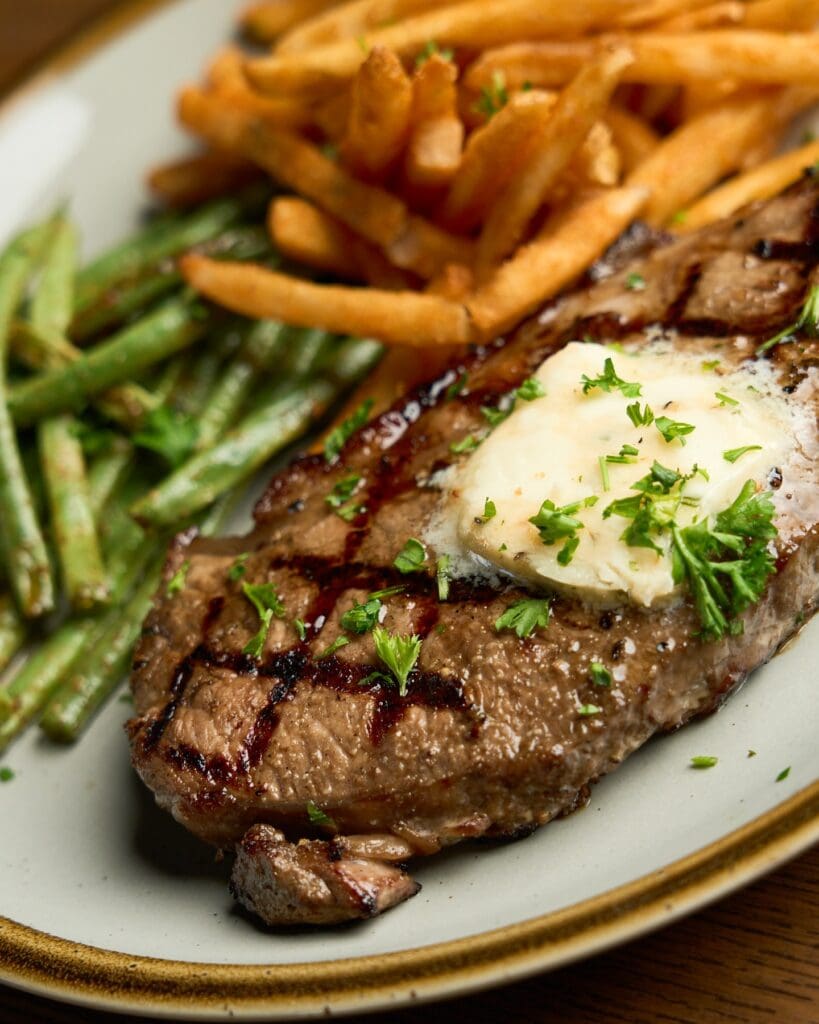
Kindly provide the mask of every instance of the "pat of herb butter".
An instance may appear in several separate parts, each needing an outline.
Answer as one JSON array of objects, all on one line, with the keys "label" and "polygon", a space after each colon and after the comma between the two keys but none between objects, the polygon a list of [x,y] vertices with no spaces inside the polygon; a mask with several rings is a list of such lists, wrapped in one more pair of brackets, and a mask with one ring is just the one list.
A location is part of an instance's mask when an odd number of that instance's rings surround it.
[{"label": "pat of herb butter", "polygon": [[[771,468],[786,464],[793,447],[788,408],[772,387],[748,391],[749,382],[760,383],[751,370],[737,369],[719,383],[744,397],[740,404],[726,405],[715,396],[713,375],[702,374],[702,356],[649,345],[638,351],[614,351],[597,343],[572,343],[545,362],[534,375],[547,397],[531,403],[520,403],[459,469],[450,499],[460,544],[469,553],[497,569],[541,587],[566,592],[597,603],[616,603],[625,598],[646,607],[673,599],[682,589],[672,578],[671,535],[656,537],[656,548],[635,546],[623,538],[630,522],[618,514],[603,514],[613,502],[640,496],[632,485],[645,478],[655,463],[688,478],[681,488],[674,518],[680,528],[727,509],[749,479],[763,487]],[[571,558],[564,553],[565,539],[556,540],[532,523],[546,501],[558,509],[580,504],[573,518]],[[639,386],[639,399],[666,422],[685,425],[685,434],[636,421],[626,411]],[[487,493],[502,513],[488,519],[483,515]],[[724,453],[742,449],[743,457],[733,463]],[[629,458],[611,460],[605,457],[626,450]],[[615,381],[608,389],[591,381]],[[605,485],[600,473],[601,457],[605,466]]]}]

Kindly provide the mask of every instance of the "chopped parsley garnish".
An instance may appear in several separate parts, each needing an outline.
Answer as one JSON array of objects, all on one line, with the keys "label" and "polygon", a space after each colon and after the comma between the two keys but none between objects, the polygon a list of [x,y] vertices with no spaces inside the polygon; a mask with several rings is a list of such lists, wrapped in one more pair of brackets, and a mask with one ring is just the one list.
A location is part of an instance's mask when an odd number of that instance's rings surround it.
[{"label": "chopped parsley garnish", "polygon": [[734,463],[746,453],[757,450],[762,450],[762,446],[758,445],[749,445],[730,450],[723,451],[723,458],[730,463]]},{"label": "chopped parsley garnish", "polygon": [[333,819],[322,810],[312,801],[308,801],[306,808],[308,818],[311,824],[321,826],[325,826],[335,828],[336,825]]},{"label": "chopped parsley garnish", "polygon": [[359,514],[364,511],[364,506],[351,499],[358,488],[362,479],[359,474],[351,474],[338,481],[334,486],[330,494],[325,497],[325,502],[334,510],[336,514],[347,522],[351,522]]},{"label": "chopped parsley garnish", "polygon": [[483,524],[493,518],[497,515],[497,510],[494,501],[487,497],[485,500],[483,515],[476,517],[476,522]]},{"label": "chopped parsley garnish", "polygon": [[331,656],[339,650],[351,642],[349,638],[343,634],[340,634],[334,641],[317,655],[317,660],[321,660]]},{"label": "chopped parsley garnish", "polygon": [[549,499],[544,501],[538,513],[529,520],[538,530],[541,541],[546,545],[551,545],[565,539],[565,543],[557,557],[559,564],[568,565],[579,543],[577,532],[584,524],[574,516],[582,509],[593,506],[598,500],[595,495],[582,500],[558,507]]},{"label": "chopped parsley garnish", "polygon": [[750,758],[757,756],[757,752],[753,749],[749,749],[747,753],[747,757]]},{"label": "chopped parsley garnish", "polygon": [[578,709],[578,715],[586,717],[596,715],[602,713],[602,708],[594,704],[583,704]]},{"label": "chopped parsley garnish", "polygon": [[243,648],[243,653],[248,654],[258,659],[261,656],[273,617],[283,618],[285,614],[285,608],[274,585],[269,582],[260,584],[253,584],[243,583],[242,592],[255,608],[259,616],[261,623],[259,631]]},{"label": "chopped parsley garnish", "polygon": [[505,77],[501,71],[495,71],[490,85],[482,87],[474,109],[479,113],[490,119],[508,103],[508,93],[505,81]]},{"label": "chopped parsley garnish", "polygon": [[609,394],[614,390],[619,390],[625,397],[635,398],[641,395],[641,387],[639,383],[625,381],[617,375],[612,359],[608,356],[604,363],[604,372],[596,378],[589,378],[586,374],[582,374],[583,394],[587,394],[596,387]]},{"label": "chopped parsley garnish", "polygon": [[705,360],[701,362],[701,368],[705,371],[712,371],[716,369],[719,365],[721,361],[719,358],[711,360]]},{"label": "chopped parsley garnish", "polygon": [[238,555],[232,564],[228,572],[228,579],[232,582],[236,582],[244,576],[247,568],[246,563],[249,557],[249,553],[245,552]]},{"label": "chopped parsley garnish", "polygon": [[627,289],[633,291],[643,291],[646,287],[646,282],[644,278],[641,274],[634,272],[627,275],[625,283]]},{"label": "chopped parsley garnish", "polygon": [[415,59],[415,64],[416,68],[420,67],[434,55],[438,55],[444,60],[451,61],[454,55],[453,50],[448,48],[441,49],[438,45],[436,41],[431,39],[426,42],[421,50],[417,55]]},{"label": "chopped parsley garnish", "polygon": [[783,781],[789,776],[791,769],[790,765],[779,772],[775,780],[777,782]]},{"label": "chopped parsley garnish", "polygon": [[613,514],[632,521],[620,537],[629,546],[650,548],[662,556],[663,550],[653,537],[661,534],[672,524],[682,500],[682,486],[687,479],[674,470],[668,469],[655,461],[649,473],[632,485],[631,489],[637,491],[636,495],[615,500],[604,509],[603,518],[608,520]]},{"label": "chopped parsley garnish", "polygon": [[180,466],[194,450],[198,435],[198,428],[195,420],[166,406],[162,405],[148,413],[139,431],[132,436],[133,442],[139,447],[153,451],[158,454],[173,468]]},{"label": "chopped parsley garnish", "polygon": [[537,379],[532,377],[525,380],[517,389],[515,393],[517,397],[525,401],[531,401],[541,397],[544,397],[546,393],[541,384]]},{"label": "chopped parsley garnish", "polygon": [[344,629],[360,635],[372,630],[378,623],[383,605],[381,599],[403,591],[404,587],[398,586],[373,592],[368,595],[363,603],[356,602],[341,618],[341,624]]},{"label": "chopped parsley garnish", "polygon": [[293,619],[293,625],[301,642],[303,642],[306,638],[307,628],[305,622],[298,618]]},{"label": "chopped parsley garnish", "polygon": [[550,599],[526,599],[512,605],[496,620],[494,627],[497,632],[506,629],[513,630],[521,640],[528,637],[538,628],[546,629],[550,620]]},{"label": "chopped parsley garnish", "polygon": [[639,455],[639,451],[635,446],[624,444],[617,455],[608,455],[604,457],[606,463],[624,465],[636,463]]},{"label": "chopped parsley garnish", "polygon": [[353,412],[350,416],[330,432],[324,444],[324,455],[327,462],[331,462],[337,458],[351,436],[367,422],[374,404],[374,399],[366,399]]},{"label": "chopped parsley garnish", "polygon": [[811,338],[819,337],[819,285],[813,285],[810,290],[797,320],[775,336],[756,349],[756,356],[763,354],[780,343],[794,341],[797,334],[802,333]]},{"label": "chopped parsley garnish", "polygon": [[436,577],[438,597],[441,602],[448,600],[449,592],[450,580],[448,575],[451,559],[449,555],[444,554],[438,558],[436,566]]},{"label": "chopped parsley garnish", "polygon": [[14,779],[15,775],[14,771],[8,766],[2,766],[0,769],[0,783],[3,783],[11,781]]},{"label": "chopped parsley garnish", "polygon": [[608,461],[606,456],[600,456],[598,460],[600,473],[601,474],[602,488],[604,492],[609,492],[611,488],[608,466]]},{"label": "chopped parsley garnish", "polygon": [[690,434],[695,430],[695,426],[691,424],[678,421],[674,421],[664,415],[656,418],[655,425],[667,443],[671,443],[676,439],[680,440],[681,444],[685,446],[684,436]]},{"label": "chopped parsley garnish", "polygon": [[508,418],[512,411],[513,406],[511,405],[505,408],[485,406],[481,406],[480,410],[489,425],[491,429],[495,429],[501,423]]},{"label": "chopped parsley garnish", "polygon": [[626,407],[627,415],[635,427],[648,426],[654,421],[654,414],[650,407],[646,403],[641,411],[639,402],[636,402]]},{"label": "chopped parsley garnish", "polygon": [[190,560],[185,560],[171,578],[168,583],[166,589],[166,593],[169,597],[181,591],[184,587],[187,574],[191,566]]},{"label": "chopped parsley garnish", "polygon": [[426,552],[424,546],[415,538],[410,538],[405,544],[394,560],[393,564],[402,574],[406,574],[418,571],[424,567],[426,559]]},{"label": "chopped parsley garnish", "polygon": [[450,446],[450,451],[455,454],[462,454],[472,452],[480,445],[481,441],[470,434],[457,442],[453,442]]},{"label": "chopped parsley garnish", "polygon": [[715,392],[715,396],[719,402],[720,406],[737,406],[741,403],[736,399],[722,392]]},{"label": "chopped parsley garnish", "polygon": [[601,687],[611,687],[612,683],[612,676],[609,670],[600,662],[591,662],[589,666],[589,673],[594,685]]},{"label": "chopped parsley garnish", "polygon": [[372,673],[362,681],[362,685],[374,679],[381,679],[390,684],[397,684],[400,697],[406,696],[408,685],[408,678],[418,659],[422,644],[421,638],[415,635],[405,636],[389,633],[379,625],[372,631],[376,654],[389,671],[390,675],[380,672]]},{"label": "chopped parsley garnish", "polygon": [[678,224],[683,224],[687,222],[688,216],[688,211],[684,209],[676,211],[671,219],[671,223]]},{"label": "chopped parsley garnish", "polygon": [[468,382],[468,376],[466,372],[461,372],[455,381],[446,388],[445,395],[445,400],[452,400],[463,392]]},{"label": "chopped parsley garnish", "polygon": [[769,576],[775,571],[775,561],[767,547],[778,532],[773,523],[774,509],[769,492],[756,493],[755,482],[748,480],[732,505],[716,516],[713,529],[707,518],[683,529],[672,523],[674,578],[676,583],[687,579],[705,635],[714,639],[741,632],[737,617],[761,597]]},{"label": "chopped parsley garnish", "polygon": [[710,755],[698,755],[690,758],[690,764],[692,768],[701,770],[711,768],[718,764],[718,757]]}]

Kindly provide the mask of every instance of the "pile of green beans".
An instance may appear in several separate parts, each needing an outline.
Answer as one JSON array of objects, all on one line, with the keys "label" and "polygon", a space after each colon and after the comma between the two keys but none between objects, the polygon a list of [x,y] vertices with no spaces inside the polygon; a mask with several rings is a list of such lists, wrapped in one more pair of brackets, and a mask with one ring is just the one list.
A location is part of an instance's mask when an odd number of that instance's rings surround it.
[{"label": "pile of green beans", "polygon": [[193,246],[218,256],[276,262],[276,255],[253,221],[261,197],[256,193],[211,202],[185,214],[165,215],[83,269],[78,269],[78,232],[64,211],[16,236],[0,254],[0,752],[36,719],[48,738],[73,742],[124,676],[142,622],[160,580],[168,540],[177,531],[196,524],[204,533],[216,530],[238,490],[269,459],[306,434],[381,357],[379,344],[265,321],[250,322],[206,305],[183,284],[175,259]]}]

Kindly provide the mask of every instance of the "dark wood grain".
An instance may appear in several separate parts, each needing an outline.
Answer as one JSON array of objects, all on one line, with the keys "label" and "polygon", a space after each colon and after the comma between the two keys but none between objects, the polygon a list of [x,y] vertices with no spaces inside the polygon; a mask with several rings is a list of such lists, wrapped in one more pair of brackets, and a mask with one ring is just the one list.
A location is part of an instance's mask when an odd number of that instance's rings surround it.
[{"label": "dark wood grain", "polygon": [[[376,1024],[446,1024],[463,1021],[480,1024],[724,1024],[819,1024],[819,848],[814,849],[756,884],[695,915],[640,940],[559,971],[472,997],[366,1018]],[[16,79],[30,63],[94,15],[115,5],[116,0],[0,0],[0,91]],[[101,1024],[111,1016],[62,1005],[0,987],[0,1023],[13,1024],[30,1021],[69,1024]]]}]

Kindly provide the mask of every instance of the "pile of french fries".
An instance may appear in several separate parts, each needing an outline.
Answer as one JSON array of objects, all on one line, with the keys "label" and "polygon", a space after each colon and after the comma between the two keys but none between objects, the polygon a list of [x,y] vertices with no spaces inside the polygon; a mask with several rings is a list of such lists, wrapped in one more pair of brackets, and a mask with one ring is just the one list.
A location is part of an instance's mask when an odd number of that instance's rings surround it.
[{"label": "pile of french fries", "polygon": [[449,3],[438,0],[264,0],[244,12],[243,27],[267,52],[227,49],[215,56],[203,84],[185,87],[178,103],[181,122],[208,147],[202,155],[152,173],[155,192],[170,204],[198,200],[262,171],[281,187],[269,208],[267,228],[279,252],[309,272],[299,277],[258,266],[187,256],[182,267],[189,284],[219,304],[249,316],[379,338],[390,345],[450,349],[505,333],[580,276],[636,217],[676,232],[699,228],[786,187],[819,160],[819,143],[806,138],[798,149],[777,157],[786,128],[819,97],[819,0],[483,0]]}]

